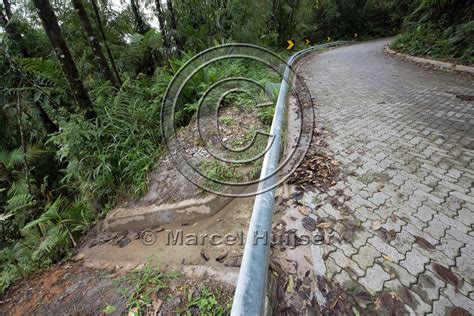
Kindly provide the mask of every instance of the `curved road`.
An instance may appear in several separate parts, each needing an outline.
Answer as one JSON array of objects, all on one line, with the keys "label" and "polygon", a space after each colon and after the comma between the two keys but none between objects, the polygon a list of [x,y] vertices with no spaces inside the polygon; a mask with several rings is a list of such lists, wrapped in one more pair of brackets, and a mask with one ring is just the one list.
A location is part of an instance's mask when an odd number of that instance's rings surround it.
[{"label": "curved road", "polygon": [[[357,283],[373,295],[395,292],[409,313],[443,315],[456,305],[474,314],[474,124],[474,102],[465,100],[474,97],[474,83],[470,77],[424,69],[383,54],[383,47],[389,41],[381,40],[332,50],[306,59],[300,69],[316,102],[316,120],[327,128],[330,151],[343,166],[343,179],[335,186],[352,198],[345,203],[349,208],[349,214],[328,204],[316,210],[318,217],[333,217],[340,224],[335,226],[336,234],[341,236],[344,230],[343,220],[349,218],[360,219],[363,225],[350,242],[335,242],[322,248],[324,266],[321,270],[330,282],[338,283],[349,292],[349,284]],[[338,196],[333,189],[325,197]]]}]

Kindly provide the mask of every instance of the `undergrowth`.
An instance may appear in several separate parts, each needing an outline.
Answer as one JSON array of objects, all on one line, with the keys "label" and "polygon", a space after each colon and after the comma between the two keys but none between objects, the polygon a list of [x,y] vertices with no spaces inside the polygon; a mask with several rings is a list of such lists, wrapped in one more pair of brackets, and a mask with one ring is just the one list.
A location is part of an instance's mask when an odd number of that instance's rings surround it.
[{"label": "undergrowth", "polygon": [[[68,113],[59,126],[59,130],[48,135],[43,147],[35,146],[28,147],[25,156],[21,147],[11,150],[0,150],[0,162],[8,171],[7,186],[0,191],[0,198],[5,204],[5,210],[0,215],[1,244],[0,259],[0,292],[4,291],[11,283],[35,270],[75,254],[81,236],[114,205],[119,197],[137,197],[147,190],[149,174],[164,151],[161,138],[160,109],[163,95],[174,74],[192,56],[184,54],[180,59],[170,59],[170,67],[157,68],[154,78],[139,76],[135,79],[125,78],[119,90],[104,84],[96,83],[90,92],[97,117],[88,120],[78,113]],[[271,74],[258,65],[250,65],[240,59],[218,63],[196,74],[183,91],[176,114],[177,126],[186,126],[196,112],[199,99],[212,84],[224,78],[234,76],[251,77],[263,84],[271,80],[278,81],[278,75]],[[33,97],[39,102],[49,102],[43,93],[64,94],[64,83],[55,76],[57,68],[51,67],[51,61],[35,59],[23,61],[29,71],[51,87],[49,92],[34,93]],[[219,179],[233,181],[242,178],[237,169],[211,163],[204,165],[208,174]],[[28,176],[24,173],[25,167],[33,164],[42,168],[31,169]],[[49,170],[58,170],[55,174]]]},{"label": "undergrowth", "polygon": [[179,274],[175,273],[164,273],[160,271],[159,267],[155,267],[149,262],[147,262],[142,269],[137,269],[133,270],[117,280],[116,283],[121,294],[126,300],[129,313],[140,315],[144,312],[143,307],[152,303],[153,295],[159,293],[159,291],[167,288],[168,287],[167,283],[170,279],[179,277]]},{"label": "undergrowth", "polygon": [[442,0],[432,1],[425,0],[420,2],[418,8],[407,17],[401,34],[397,36],[391,45],[392,48],[411,55],[428,56],[428,57],[454,60],[460,63],[470,65],[474,65],[474,22],[473,18],[474,4],[468,1],[456,1]]}]

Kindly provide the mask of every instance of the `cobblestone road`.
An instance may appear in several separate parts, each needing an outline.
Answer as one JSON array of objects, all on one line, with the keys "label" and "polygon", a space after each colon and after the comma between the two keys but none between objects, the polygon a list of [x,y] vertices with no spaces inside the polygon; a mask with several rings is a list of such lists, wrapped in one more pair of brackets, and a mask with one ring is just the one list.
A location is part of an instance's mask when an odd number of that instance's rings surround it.
[{"label": "cobblestone road", "polygon": [[329,148],[343,167],[344,178],[329,192],[318,197],[327,199],[340,198],[341,194],[352,197],[344,204],[348,207],[342,210],[327,202],[315,212],[320,218],[330,217],[336,220],[335,234],[342,239],[345,230],[344,219],[360,220],[360,227],[349,241],[334,242],[322,248],[326,278],[344,287],[354,282],[362,286],[371,294],[394,291],[401,298],[408,313],[420,315],[424,314],[445,315],[456,305],[474,314],[474,133],[474,103],[462,96],[474,95],[474,82],[465,76],[422,69],[413,64],[403,62],[383,54],[382,50],[387,41],[376,41],[368,43],[341,48],[310,57],[303,62],[302,73],[315,100],[321,105],[317,107],[317,121],[323,124],[329,132]]}]

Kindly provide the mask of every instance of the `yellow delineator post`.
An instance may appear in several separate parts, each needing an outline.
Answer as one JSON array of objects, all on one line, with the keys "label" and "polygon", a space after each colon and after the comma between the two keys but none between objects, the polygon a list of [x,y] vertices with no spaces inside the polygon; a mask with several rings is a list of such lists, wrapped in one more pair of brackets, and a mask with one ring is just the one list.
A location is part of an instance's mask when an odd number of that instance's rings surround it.
[{"label": "yellow delineator post", "polygon": [[294,46],[295,45],[293,41],[294,40],[289,39],[291,40],[287,40],[288,45],[287,50],[291,50]]}]

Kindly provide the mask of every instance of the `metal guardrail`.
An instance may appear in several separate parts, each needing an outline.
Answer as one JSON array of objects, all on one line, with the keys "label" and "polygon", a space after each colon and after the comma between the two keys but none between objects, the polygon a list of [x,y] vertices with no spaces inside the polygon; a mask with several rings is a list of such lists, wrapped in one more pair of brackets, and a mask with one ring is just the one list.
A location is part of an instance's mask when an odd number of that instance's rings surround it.
[{"label": "metal guardrail", "polygon": [[[275,195],[275,188],[256,196],[247,237],[232,308],[231,315],[238,316],[262,315],[264,313],[269,250],[271,237],[272,219]],[[281,136],[287,94],[290,77],[290,68],[296,60],[316,50],[355,43],[351,41],[339,41],[311,47],[298,52],[290,57],[284,71],[284,76],[280,88],[270,132],[274,136],[272,144],[264,157],[260,179],[266,179],[259,184],[260,188],[272,187],[277,179],[275,175],[269,177],[278,167],[281,142]]]}]

